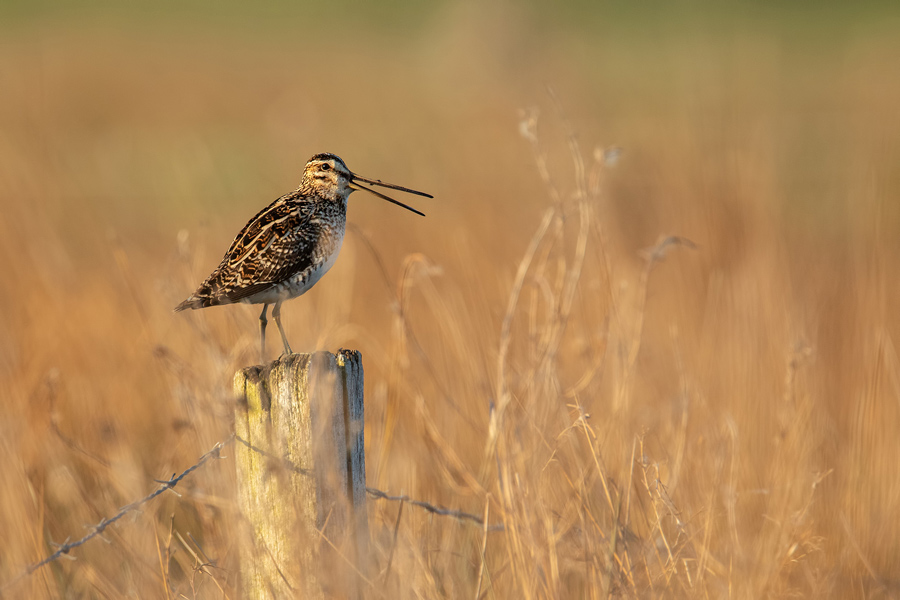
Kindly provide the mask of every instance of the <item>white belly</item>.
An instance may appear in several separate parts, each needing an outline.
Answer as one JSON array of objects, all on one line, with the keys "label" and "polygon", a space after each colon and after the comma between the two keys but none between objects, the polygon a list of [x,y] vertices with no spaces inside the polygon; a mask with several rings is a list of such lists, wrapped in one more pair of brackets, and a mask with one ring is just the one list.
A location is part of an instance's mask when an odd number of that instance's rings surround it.
[{"label": "white belly", "polygon": [[329,271],[336,261],[342,245],[342,239],[339,239],[335,245],[332,252],[327,256],[326,260],[308,274],[305,280],[300,277],[296,277],[291,280],[288,285],[290,292],[289,298],[297,297],[303,294],[315,285],[325,273]]}]

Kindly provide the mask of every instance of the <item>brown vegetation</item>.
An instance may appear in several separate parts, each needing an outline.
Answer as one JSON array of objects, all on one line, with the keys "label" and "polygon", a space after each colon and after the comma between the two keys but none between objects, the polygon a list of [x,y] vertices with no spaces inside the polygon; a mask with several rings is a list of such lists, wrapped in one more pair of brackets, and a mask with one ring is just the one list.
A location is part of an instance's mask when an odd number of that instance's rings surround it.
[{"label": "brown vegetation", "polygon": [[[293,187],[309,154],[334,151],[362,175],[402,183],[437,196],[419,203],[425,220],[358,193],[350,199],[350,230],[337,266],[307,295],[284,306],[285,325],[295,350],[359,348],[365,361],[368,481],[378,489],[482,515],[506,528],[495,532],[404,506],[395,539],[398,503],[371,500],[374,598],[485,598],[886,597],[900,593],[900,364],[897,356],[900,231],[900,45],[876,28],[832,45],[788,47],[779,36],[746,30],[732,38],[646,36],[636,42],[555,32],[542,41],[530,24],[494,14],[448,12],[424,34],[399,39],[362,32],[334,51],[319,39],[226,34],[211,28],[192,35],[58,24],[12,29],[0,42],[3,100],[0,104],[0,382],[4,410],[0,426],[0,585],[101,519],[183,469],[232,432],[232,374],[257,359],[257,308],[236,306],[175,315],[172,310],[217,263],[236,231],[264,204]],[[234,464],[226,452],[178,486],[73,553],[3,591],[9,597],[237,598],[239,529],[233,495]],[[616,166],[603,165],[603,148],[625,148]],[[188,547],[218,562],[202,573]],[[543,88],[551,82],[567,117]],[[671,237],[663,257],[651,249]]]}]

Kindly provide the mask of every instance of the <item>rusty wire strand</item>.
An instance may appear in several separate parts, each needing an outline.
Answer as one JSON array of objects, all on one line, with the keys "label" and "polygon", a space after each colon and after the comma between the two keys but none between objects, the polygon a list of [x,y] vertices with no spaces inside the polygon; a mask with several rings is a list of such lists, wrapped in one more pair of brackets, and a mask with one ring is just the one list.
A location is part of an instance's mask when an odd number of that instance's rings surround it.
[{"label": "rusty wire strand", "polygon": [[[107,528],[129,513],[136,510],[166,491],[171,490],[186,477],[201,467],[212,458],[221,458],[221,450],[237,440],[251,450],[271,460],[278,461],[291,470],[298,473],[308,475],[309,471],[293,464],[286,459],[275,456],[253,445],[233,433],[229,438],[216,444],[213,448],[201,456],[195,464],[168,480],[153,480],[160,484],[156,490],[144,497],[120,508],[116,514],[93,525],[90,532],[79,540],[61,543],[55,552],[40,561],[29,566],[20,574],[0,587],[0,599],[6,590],[48,564],[69,553],[74,549],[101,535]],[[416,506],[436,515],[450,517],[484,526],[484,520],[479,516],[461,511],[449,509],[412,499],[407,496],[393,496],[375,488],[367,487],[366,492],[375,499],[406,503]],[[503,523],[487,526],[487,531],[503,531]]]},{"label": "rusty wire strand", "polygon": [[120,508],[114,516],[102,519],[99,523],[91,527],[91,532],[80,539],[73,542],[66,542],[58,546],[56,551],[42,560],[29,566],[18,576],[0,587],[0,596],[8,588],[48,564],[67,554],[72,550],[86,543],[95,537],[99,536],[110,526],[130,512],[135,510],[166,491],[172,489],[187,476],[202,466],[211,458],[220,458],[220,453],[222,449],[234,441],[234,434],[226,440],[218,443],[209,451],[201,456],[196,463],[178,475],[166,480],[156,480],[160,485],[156,490],[144,497]]}]

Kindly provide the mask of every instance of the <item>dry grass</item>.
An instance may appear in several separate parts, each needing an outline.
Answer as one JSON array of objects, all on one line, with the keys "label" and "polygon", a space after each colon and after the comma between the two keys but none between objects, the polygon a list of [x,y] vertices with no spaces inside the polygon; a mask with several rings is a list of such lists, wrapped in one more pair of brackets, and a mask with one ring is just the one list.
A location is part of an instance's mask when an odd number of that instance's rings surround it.
[{"label": "dry grass", "polygon": [[[230,38],[211,30],[195,36],[55,26],[15,30],[0,42],[4,100],[0,105],[0,375],[4,416],[0,424],[0,585],[98,521],[188,466],[232,430],[231,375],[256,359],[257,310],[244,306],[175,315],[170,311],[216,263],[245,218],[294,184],[307,154],[335,151],[360,173],[435,193],[423,220],[357,194],[350,203],[352,228],[337,266],[314,291],[285,307],[286,325],[295,350],[358,348],[366,365],[368,480],[373,487],[482,515],[507,527],[499,533],[383,501],[371,501],[375,598],[888,597],[900,594],[900,364],[897,357],[900,160],[900,45],[879,33],[843,39],[824,53],[782,47],[777,38],[745,32],[729,42],[665,37],[642,46],[575,35],[539,41],[524,20],[458,9],[415,38],[389,39],[368,33],[320,60],[317,40]],[[234,464],[226,456],[95,540],[9,589],[9,598],[237,598],[238,523],[233,498]],[[616,168],[603,165],[601,149],[615,143],[626,149]],[[196,570],[198,544],[219,568]],[[552,81],[569,118],[542,89]]]}]

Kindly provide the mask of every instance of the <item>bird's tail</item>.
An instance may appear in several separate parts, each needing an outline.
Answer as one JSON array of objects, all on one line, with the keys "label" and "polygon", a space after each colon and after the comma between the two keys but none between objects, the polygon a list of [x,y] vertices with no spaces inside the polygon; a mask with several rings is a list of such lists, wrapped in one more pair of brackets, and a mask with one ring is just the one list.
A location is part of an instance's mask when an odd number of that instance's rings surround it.
[{"label": "bird's tail", "polygon": [[221,299],[214,296],[195,293],[174,308],[174,312],[178,312],[190,309],[199,309],[218,305],[223,303]]},{"label": "bird's tail", "polygon": [[198,309],[207,306],[204,302],[204,299],[192,296],[179,304],[174,308],[174,312],[178,312],[189,309]]}]

